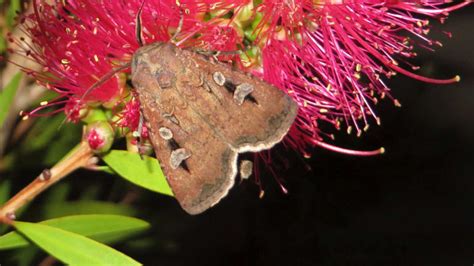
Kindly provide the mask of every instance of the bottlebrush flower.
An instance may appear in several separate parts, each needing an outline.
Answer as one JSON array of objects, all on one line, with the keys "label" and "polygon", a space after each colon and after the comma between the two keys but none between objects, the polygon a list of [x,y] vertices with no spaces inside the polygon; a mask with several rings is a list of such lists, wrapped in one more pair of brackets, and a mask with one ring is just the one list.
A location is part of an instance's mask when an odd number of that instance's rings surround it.
[{"label": "bottlebrush flower", "polygon": [[[400,73],[425,82],[444,84],[458,81],[459,77],[441,80],[419,76],[411,71],[419,69],[404,59],[415,57],[414,47],[418,41],[421,46],[430,50],[441,43],[428,39],[429,25],[427,18],[437,18],[443,23],[449,12],[467,5],[471,2],[466,1],[456,4],[447,4],[452,1],[436,0],[402,1],[392,0],[383,1],[379,0],[301,0],[299,1],[264,1],[255,9],[262,14],[262,18],[255,30],[263,45],[263,74],[265,79],[284,89],[298,101],[301,107],[297,124],[300,130],[298,138],[293,138],[293,145],[302,148],[311,143],[344,152],[343,150],[323,144],[318,127],[319,123],[327,122],[339,129],[341,122],[345,124],[349,134],[354,127],[358,135],[368,129],[371,119],[380,125],[380,120],[373,108],[379,98],[390,97],[396,106],[400,104],[392,97],[384,79]],[[412,69],[407,70],[400,65]]]},{"label": "bottlebrush flower", "polygon": [[[53,105],[62,105],[69,119],[74,121],[78,120],[79,111],[68,107],[77,107],[78,104],[110,101],[118,97],[123,99],[127,96],[124,92],[125,84],[116,76],[111,77],[96,89],[92,91],[83,98],[86,91],[113,69],[129,62],[134,52],[139,47],[136,36],[135,20],[142,1],[116,1],[112,0],[96,1],[83,0],[73,1],[58,1],[52,5],[44,1],[33,0],[33,13],[20,18],[22,29],[32,40],[31,45],[23,40],[11,39],[21,48],[16,51],[43,66],[40,71],[23,69],[39,82],[60,95],[59,99],[32,111],[28,115],[40,115],[40,110]],[[214,9],[226,10],[233,3],[209,4],[193,1],[181,1],[181,7],[177,6],[175,1],[146,0],[141,18],[145,44],[160,41],[168,41],[172,32],[177,28],[180,18],[180,8],[186,11],[182,33],[187,39],[201,31],[204,33],[201,42],[193,42],[194,46],[212,43],[209,47],[226,50],[233,49],[237,40],[235,36],[224,42],[220,40],[218,47],[212,39],[214,33],[222,34],[220,28],[224,32],[230,32],[225,27],[212,23],[214,19],[207,23],[197,19],[207,12]],[[138,120],[132,114],[139,114],[128,107],[125,111],[130,110],[134,113],[122,115],[125,119]],[[138,125],[132,121],[124,121],[125,125]]]},{"label": "bottlebrush flower", "polygon": [[[320,129],[320,123],[328,123],[339,129],[343,123],[349,132],[354,128],[358,135],[369,127],[370,120],[380,121],[373,108],[380,98],[389,97],[398,106],[384,80],[398,72],[425,82],[446,83],[457,81],[459,77],[443,80],[422,77],[413,73],[417,68],[405,60],[417,56],[413,49],[418,41],[422,47],[430,49],[439,43],[428,38],[429,24],[427,18],[445,19],[449,12],[467,5],[470,1],[451,4],[446,0],[399,1],[395,0],[281,0],[245,1],[230,0],[220,1],[194,0],[145,0],[141,19],[144,44],[160,41],[168,41],[178,28],[181,13],[184,19],[176,44],[181,47],[194,47],[227,51],[242,49],[246,51],[240,56],[221,56],[222,61],[232,59],[245,70],[258,75],[291,95],[300,104],[300,111],[285,143],[307,155],[307,150],[315,145],[358,155],[368,155],[382,152],[356,152],[335,147],[323,142],[324,133]],[[136,36],[136,15],[143,1],[97,0],[82,0],[60,1],[50,5],[43,1],[33,0],[34,12],[21,18],[22,28],[33,40],[30,46],[21,40],[14,40],[21,48],[18,52],[37,62],[44,68],[40,71],[25,70],[40,82],[60,95],[59,99],[40,108],[61,104],[71,120],[80,119],[80,112],[73,108],[79,104],[83,109],[94,108],[99,103],[115,112],[121,120],[118,124],[136,130],[139,112],[137,99],[130,92],[127,83],[118,73],[84,96],[85,91],[112,70],[128,63],[139,46]],[[129,69],[124,68],[123,72],[129,75]],[[41,113],[36,108],[32,114]]]}]

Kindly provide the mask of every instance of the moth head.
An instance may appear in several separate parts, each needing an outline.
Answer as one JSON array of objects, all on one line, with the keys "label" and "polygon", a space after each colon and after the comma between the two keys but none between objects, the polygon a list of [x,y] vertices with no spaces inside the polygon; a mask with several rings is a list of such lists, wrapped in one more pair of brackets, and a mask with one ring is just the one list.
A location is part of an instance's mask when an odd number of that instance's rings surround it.
[{"label": "moth head", "polygon": [[148,57],[148,53],[152,50],[159,50],[165,44],[162,42],[156,42],[145,46],[143,46],[136,50],[136,51],[133,55],[131,63],[131,72],[134,73],[140,64],[144,64],[147,59],[146,58]]},{"label": "moth head", "polygon": [[167,89],[172,88],[176,84],[177,78],[176,60],[175,53],[177,49],[175,45],[170,43],[157,42],[142,47],[135,52],[131,64],[131,80],[133,85],[136,90],[141,90],[144,88],[156,88]]}]

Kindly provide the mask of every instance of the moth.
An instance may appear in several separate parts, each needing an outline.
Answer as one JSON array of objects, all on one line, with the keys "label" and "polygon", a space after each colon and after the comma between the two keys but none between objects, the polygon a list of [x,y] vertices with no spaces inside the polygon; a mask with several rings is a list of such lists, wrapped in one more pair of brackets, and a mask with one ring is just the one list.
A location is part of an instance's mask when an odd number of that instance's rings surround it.
[{"label": "moth", "polygon": [[[219,202],[228,192],[233,185],[238,171],[238,155],[247,152],[257,152],[271,148],[282,140],[289,130],[297,114],[297,105],[290,97],[280,90],[256,77],[233,68],[229,65],[213,60],[209,57],[189,50],[177,48],[174,44],[158,42],[141,47],[134,53],[131,65],[131,80],[140,100],[142,114],[149,132],[149,137],[166,178],[176,198],[184,210],[190,214],[199,214]],[[246,162],[241,172],[248,177],[252,165]]]}]

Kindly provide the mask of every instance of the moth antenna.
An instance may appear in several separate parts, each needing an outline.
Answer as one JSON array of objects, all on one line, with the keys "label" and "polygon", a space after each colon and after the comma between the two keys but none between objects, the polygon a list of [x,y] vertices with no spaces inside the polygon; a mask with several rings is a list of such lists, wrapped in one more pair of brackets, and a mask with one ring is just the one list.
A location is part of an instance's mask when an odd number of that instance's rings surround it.
[{"label": "moth antenna", "polygon": [[137,13],[135,24],[136,24],[135,32],[138,44],[141,48],[144,44],[143,41],[144,37],[143,39],[142,21],[141,16],[145,0],[143,0],[141,3],[141,4]]},{"label": "moth antenna", "polygon": [[176,31],[173,35],[170,40],[171,43],[176,44],[177,42],[177,37],[179,34],[181,32],[184,20],[184,16],[183,11],[180,4],[179,0],[177,0],[176,3],[179,9],[180,19]]},{"label": "moth antenna", "polygon": [[131,65],[131,63],[129,62],[117,68],[111,70],[106,74],[103,76],[90,87],[89,87],[81,97],[79,100],[79,104],[81,102],[94,90],[105,83],[106,82],[114,75],[130,67]]}]

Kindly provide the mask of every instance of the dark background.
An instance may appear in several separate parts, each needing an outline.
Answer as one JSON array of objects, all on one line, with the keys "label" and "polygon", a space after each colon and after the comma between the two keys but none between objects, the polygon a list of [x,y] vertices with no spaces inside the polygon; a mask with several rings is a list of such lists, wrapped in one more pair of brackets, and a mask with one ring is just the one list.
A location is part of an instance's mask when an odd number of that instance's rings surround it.
[{"label": "dark background", "polygon": [[[423,75],[447,78],[459,73],[463,79],[460,83],[442,86],[423,83],[398,75],[389,82],[394,96],[400,100],[404,107],[396,108],[387,100],[376,109],[382,118],[382,127],[373,127],[362,138],[348,137],[342,131],[337,137],[336,144],[347,147],[369,149],[384,146],[387,152],[383,156],[364,158],[343,155],[316,148],[313,158],[308,161],[313,171],[307,171],[297,159],[286,173],[287,195],[282,194],[270,176],[264,177],[265,197],[260,200],[256,186],[248,182],[233,188],[229,196],[214,208],[199,216],[187,216],[172,199],[154,200],[156,205],[156,219],[152,221],[157,244],[146,252],[133,251],[130,255],[150,265],[459,265],[474,265],[474,134],[474,62],[473,51],[474,5],[459,12],[455,12],[442,27],[434,21],[433,37],[442,39],[444,46],[435,53],[421,52],[417,62],[423,66]],[[440,29],[452,32],[454,36],[451,40],[439,33]]]},{"label": "dark background", "polygon": [[[459,83],[441,86],[423,83],[398,75],[388,83],[404,107],[396,109],[390,101],[383,101],[376,110],[382,120],[382,127],[374,126],[360,138],[340,132],[334,144],[354,149],[369,150],[384,146],[387,152],[381,156],[363,158],[339,154],[322,149],[315,149],[313,158],[305,161],[310,171],[294,153],[284,153],[290,160],[290,168],[281,174],[289,194],[282,194],[271,174],[262,175],[266,195],[260,200],[258,187],[250,181],[236,185],[222,202],[202,215],[190,216],[183,211],[174,199],[129,186],[118,177],[87,171],[79,171],[56,186],[66,185],[72,188],[68,200],[78,199],[92,189],[100,194],[99,199],[117,201],[130,189],[141,194],[132,204],[137,216],[151,222],[152,230],[127,242],[113,246],[146,265],[398,265],[430,265],[453,266],[474,264],[474,118],[474,60],[473,51],[474,5],[453,14],[444,26],[434,21],[433,38],[443,40],[444,47],[432,54],[418,49],[420,56],[415,61],[422,66],[421,74],[433,77],[448,78],[460,73],[463,80]],[[29,156],[22,160],[22,165],[9,175],[15,181],[13,187],[16,192],[47,165],[23,166],[36,161]],[[29,207],[22,220],[35,221],[42,219],[41,206],[51,201],[52,188]],[[0,258],[26,257],[26,250],[18,253],[1,253]],[[440,30],[451,31],[455,37],[449,40]],[[46,254],[36,254],[35,262],[42,262]]]}]

